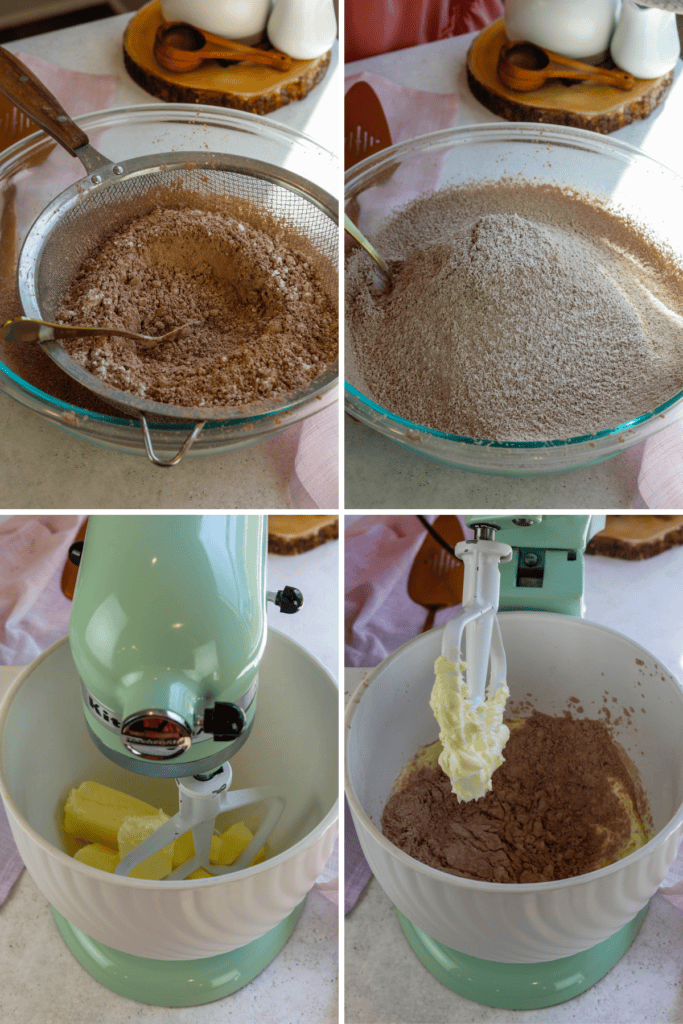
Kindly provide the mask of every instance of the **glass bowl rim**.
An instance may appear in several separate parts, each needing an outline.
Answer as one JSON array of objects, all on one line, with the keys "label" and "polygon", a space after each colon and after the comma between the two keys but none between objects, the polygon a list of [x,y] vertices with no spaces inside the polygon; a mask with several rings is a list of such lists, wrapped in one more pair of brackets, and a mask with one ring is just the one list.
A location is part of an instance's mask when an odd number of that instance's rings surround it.
[{"label": "glass bowl rim", "polygon": [[[488,136],[511,136],[527,141],[555,141],[548,136],[557,135],[557,139],[581,144],[579,148],[609,156],[617,152],[624,159],[630,158],[655,166],[679,183],[683,192],[683,176],[664,163],[626,142],[582,129],[562,125],[503,121],[450,127],[423,134],[395,144],[365,158],[346,171],[344,176],[345,202],[349,192],[355,193],[357,186],[364,184],[364,179],[380,172],[399,158],[409,155],[418,156],[432,149],[442,148],[448,143],[463,143],[469,135],[475,140],[491,141]],[[448,442],[470,445],[478,448],[525,451],[557,448],[582,444],[591,445],[602,440],[616,438],[623,433],[651,421],[676,405],[683,402],[683,388],[653,409],[616,426],[603,429],[592,434],[585,434],[563,439],[550,439],[534,441],[500,441],[454,434],[411,421],[380,405],[345,379],[344,392],[370,413],[378,414],[418,436],[425,436]]]}]

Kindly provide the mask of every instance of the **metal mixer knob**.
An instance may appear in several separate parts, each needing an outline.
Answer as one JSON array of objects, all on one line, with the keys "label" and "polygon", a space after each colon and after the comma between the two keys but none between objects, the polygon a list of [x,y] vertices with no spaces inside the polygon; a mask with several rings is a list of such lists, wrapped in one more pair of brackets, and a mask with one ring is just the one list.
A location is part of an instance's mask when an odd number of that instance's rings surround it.
[{"label": "metal mixer knob", "polygon": [[121,727],[121,738],[126,748],[132,753],[149,760],[163,760],[176,757],[190,749],[192,738],[190,726],[178,715],[168,710],[149,709],[129,715],[124,721]]}]

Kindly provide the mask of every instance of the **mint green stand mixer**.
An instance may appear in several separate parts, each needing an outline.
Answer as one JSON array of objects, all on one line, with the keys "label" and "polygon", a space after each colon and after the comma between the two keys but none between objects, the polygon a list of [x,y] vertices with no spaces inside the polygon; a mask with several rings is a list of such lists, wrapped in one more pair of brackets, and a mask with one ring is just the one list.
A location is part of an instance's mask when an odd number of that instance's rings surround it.
[{"label": "mint green stand mixer", "polygon": [[[259,668],[266,642],[266,602],[271,599],[283,612],[297,612],[304,601],[299,591],[289,587],[275,594],[266,591],[267,534],[264,515],[91,516],[82,552],[70,624],[70,647],[81,682],[82,705],[89,734],[99,750],[115,764],[137,775],[177,780],[180,810],[119,863],[114,874],[123,875],[191,829],[196,855],[167,876],[166,881],[183,880],[200,866],[213,875],[235,873],[248,865],[276,828],[286,799],[275,785],[233,790],[230,760],[248,740],[256,715]],[[54,910],[58,928],[81,963],[104,984],[134,998],[174,1005],[195,1002],[218,998],[242,987],[275,956],[292,930],[301,911],[299,907],[278,926],[244,948],[198,961],[147,961],[96,943]],[[230,867],[210,863],[211,839],[217,814],[258,804],[268,808],[254,838]]]},{"label": "mint green stand mixer", "polygon": [[[466,636],[468,686],[476,704],[493,691],[499,680],[506,678],[506,661],[496,617],[498,611],[533,610],[581,617],[583,599],[584,551],[590,537],[604,526],[604,516],[556,515],[494,516],[466,515],[465,522],[474,532],[474,540],[459,542],[454,553],[465,562],[462,610],[445,625],[443,655],[453,658],[461,648],[463,631]],[[532,1009],[564,1002],[589,988],[608,972],[633,942],[647,913],[645,908],[624,928],[605,942],[580,954],[543,963],[527,964],[495,963],[464,954],[434,940],[397,910],[402,930],[419,959],[440,982],[469,999],[489,1005],[518,1009]]]},{"label": "mint green stand mixer", "polygon": [[[401,927],[417,957],[440,982],[467,999],[490,1006],[527,1011],[560,1003],[579,995],[602,978],[626,952],[643,924],[649,900],[674,860],[683,817],[683,773],[677,753],[683,709],[682,686],[653,656],[629,638],[582,618],[584,551],[590,536],[605,524],[602,515],[482,515],[465,517],[475,536],[455,546],[465,565],[462,608],[445,626],[417,636],[368,673],[349,703],[346,718],[346,791],[359,841],[373,874],[396,909]],[[467,666],[465,677],[474,705],[506,678],[514,700],[531,698],[541,712],[560,715],[578,693],[580,712],[594,718],[606,693],[620,704],[643,705],[635,728],[623,727],[617,737],[637,766],[651,800],[656,837],[632,855],[595,871],[558,881],[507,884],[466,879],[423,865],[384,837],[379,821],[395,780],[419,749],[434,742],[437,726],[428,703],[438,656],[456,657],[456,647]]]}]

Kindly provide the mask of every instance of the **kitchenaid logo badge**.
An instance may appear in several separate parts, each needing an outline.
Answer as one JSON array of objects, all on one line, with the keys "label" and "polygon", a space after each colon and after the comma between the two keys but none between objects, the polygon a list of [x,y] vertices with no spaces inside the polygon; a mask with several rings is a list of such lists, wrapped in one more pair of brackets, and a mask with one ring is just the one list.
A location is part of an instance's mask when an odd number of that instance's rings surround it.
[{"label": "kitchenaid logo badge", "polygon": [[116,712],[105,706],[101,701],[97,701],[82,682],[82,693],[83,699],[90,713],[100,721],[104,725],[112,731],[119,733],[121,728],[121,721]]}]

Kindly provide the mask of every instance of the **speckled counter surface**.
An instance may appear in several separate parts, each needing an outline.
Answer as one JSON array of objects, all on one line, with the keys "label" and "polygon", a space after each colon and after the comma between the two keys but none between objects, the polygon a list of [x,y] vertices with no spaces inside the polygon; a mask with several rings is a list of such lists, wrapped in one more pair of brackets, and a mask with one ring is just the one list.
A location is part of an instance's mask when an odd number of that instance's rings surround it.
[{"label": "speckled counter surface", "polygon": [[[288,468],[278,456],[277,442],[271,441],[225,455],[190,458],[171,470],[155,470],[144,456],[115,454],[68,435],[7,397],[0,394],[0,487],[3,508],[198,508],[290,508]],[[122,60],[122,35],[131,15],[122,15],[7,44],[10,51],[29,53],[58,66],[89,73],[117,75],[117,87],[111,106],[157,102],[128,76]],[[339,86],[338,47],[335,43],[330,67],[322,82],[302,100],[288,105],[266,116],[303,132],[330,150],[339,151]]]},{"label": "speckled counter surface", "polygon": [[[23,871],[0,910],[0,1024],[126,1024],[136,1022],[159,1024],[338,1024],[338,906],[314,889],[308,895],[302,915],[290,939],[272,963],[248,985],[227,998],[201,1006],[176,1009],[148,1006],[120,997],[99,984],[77,962],[58,933],[48,903],[28,873]],[[331,542],[296,557],[268,555],[268,589],[278,590],[288,583],[303,590],[305,605],[298,615],[269,615],[269,624],[293,639],[320,660],[334,678],[338,676],[338,594],[336,585],[339,551],[339,542]],[[0,667],[0,699],[21,668]],[[306,602],[316,613],[310,619],[305,616]]]},{"label": "speckled counter surface", "polygon": [[345,416],[345,506],[349,509],[399,509],[450,508],[457,509],[488,508],[503,509],[523,506],[528,509],[554,508],[563,509],[581,508],[612,509],[639,508],[643,506],[637,487],[643,444],[637,445],[622,454],[596,466],[550,476],[528,477],[488,476],[436,464],[406,449]]},{"label": "speckled counter surface", "polygon": [[[416,455],[345,416],[345,504],[347,508],[510,508],[521,505],[527,508],[642,508],[637,483],[643,444],[598,465],[551,476],[524,478],[486,476],[442,466]],[[465,72],[466,53],[475,34],[471,33],[353,62],[344,68],[347,75],[367,71],[409,88],[442,94],[457,93],[459,99],[456,127],[503,121],[479,103],[469,91]],[[680,60],[673,87],[663,105],[647,118],[616,131],[609,137],[640,149],[680,173],[683,168],[683,135],[679,129],[683,91]]]},{"label": "speckled counter surface", "polygon": [[[348,1024],[571,1024],[681,1024],[683,1020],[683,914],[662,897],[654,896],[642,929],[628,952],[598,984],[576,998],[558,1006],[532,1011],[514,1011],[485,1007],[465,999],[441,985],[418,960],[404,937],[393,906],[374,877],[352,911],[345,918],[344,945],[345,967],[345,1019]],[[678,547],[640,563],[589,555],[585,560],[585,618],[625,634],[654,653],[679,679],[683,678],[683,625],[680,614],[680,581],[683,576],[683,548]],[[368,669],[347,669],[345,673],[345,695],[347,702]]]},{"label": "speckled counter surface", "polygon": [[640,933],[627,953],[602,981],[580,996],[561,1005],[533,1011],[516,1011],[484,1007],[463,998],[444,987],[425,969],[410,948],[401,930],[395,910],[374,877],[358,904],[345,919],[345,1017],[347,1024],[679,1024],[683,1019],[683,915],[661,897],[655,897]]}]

